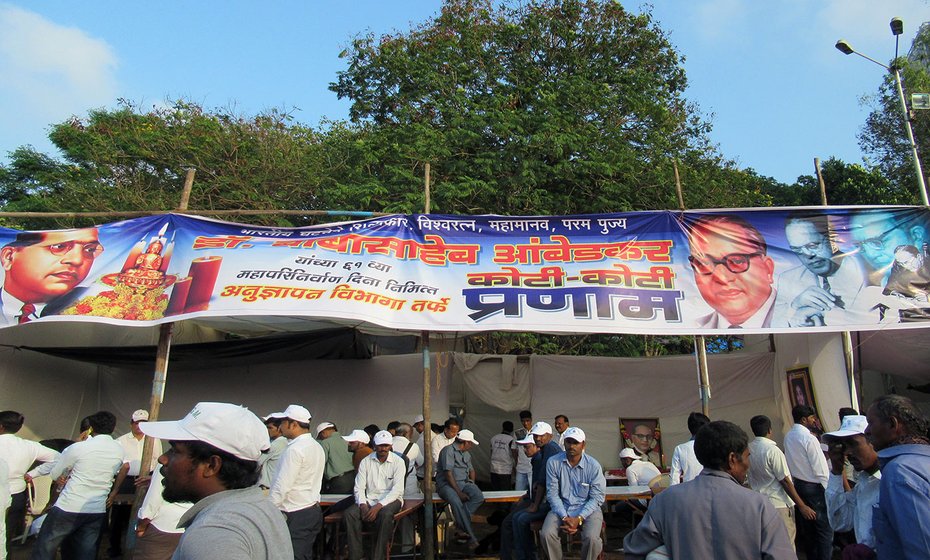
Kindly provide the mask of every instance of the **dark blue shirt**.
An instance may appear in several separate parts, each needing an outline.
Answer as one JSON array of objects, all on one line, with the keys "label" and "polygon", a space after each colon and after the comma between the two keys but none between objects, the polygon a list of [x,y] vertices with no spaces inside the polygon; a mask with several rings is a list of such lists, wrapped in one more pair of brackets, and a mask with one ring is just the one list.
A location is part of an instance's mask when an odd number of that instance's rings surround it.
[{"label": "dark blue shirt", "polygon": [[[532,472],[532,486],[535,487],[540,484],[543,488],[545,494],[546,480],[546,464],[550,458],[562,452],[562,450],[558,445],[554,439],[553,439],[531,458]],[[536,496],[533,495],[533,487],[530,491],[531,498]]]}]

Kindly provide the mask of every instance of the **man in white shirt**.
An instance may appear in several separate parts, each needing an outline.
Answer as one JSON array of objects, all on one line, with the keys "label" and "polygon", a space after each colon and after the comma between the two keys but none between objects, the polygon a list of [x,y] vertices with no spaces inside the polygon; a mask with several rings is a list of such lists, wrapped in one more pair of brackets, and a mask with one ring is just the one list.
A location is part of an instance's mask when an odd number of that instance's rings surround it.
[{"label": "man in white shirt", "polygon": [[816,513],[800,498],[792,481],[785,456],[772,439],[771,421],[767,416],[757,415],[750,420],[751,429],[756,437],[749,443],[750,457],[750,466],[748,480],[751,488],[761,493],[769,499],[785,523],[790,543],[794,545],[796,534],[795,505],[806,520],[812,521],[816,519]]},{"label": "man in white shirt", "polygon": [[433,475],[435,478],[437,471],[437,466],[440,452],[446,447],[454,442],[461,428],[461,424],[459,420],[453,417],[451,417],[445,421],[442,432],[438,434],[434,434],[431,439],[430,448],[433,465]]},{"label": "man in white shirt", "polygon": [[[619,455],[621,464],[625,470],[628,486],[648,486],[650,481],[661,474],[658,468],[650,462],[643,460],[639,454],[634,450],[630,448],[623,448]],[[648,505],[645,500],[635,500],[630,506],[639,510],[644,511]]]},{"label": "man in white shirt", "polygon": [[570,422],[567,416],[563,414],[560,414],[554,417],[554,427],[558,436],[558,445],[564,452],[564,433],[570,426]]},{"label": "man in white shirt", "polygon": [[363,557],[362,528],[363,523],[371,523],[375,525],[376,535],[374,546],[368,557],[372,560],[382,560],[386,554],[386,547],[394,527],[393,517],[400,509],[403,503],[405,471],[405,463],[399,455],[393,452],[393,438],[389,432],[382,430],[374,435],[375,452],[361,461],[355,481],[354,492],[355,504],[348,508],[344,515],[345,519],[350,560],[359,560]]},{"label": "man in white shirt", "polygon": [[[50,471],[55,460],[59,457],[59,453],[38,443],[20,438],[16,435],[23,426],[25,418],[19,412],[9,410],[0,412],[0,458],[4,459],[8,467],[7,483],[11,496],[11,503],[8,508],[3,508],[5,515],[6,537],[0,541],[0,550],[7,550],[13,537],[21,535],[25,529],[25,517],[27,502],[27,481]],[[44,464],[27,473],[32,464],[37,461]]]},{"label": "man in white shirt", "polygon": [[[831,460],[831,472],[826,493],[826,499],[830,523],[835,531],[845,531],[854,530],[856,536],[857,544],[848,545],[844,551],[843,557],[855,550],[859,554],[874,552],[877,545],[872,523],[873,511],[878,506],[880,493],[881,475],[877,453],[864,434],[868,423],[866,416],[860,415],[844,416],[840,430],[824,434],[824,439],[830,448]],[[852,488],[844,473],[844,457],[848,457],[850,463],[859,474],[857,484]]]},{"label": "man in white shirt", "polygon": [[[531,484],[532,466],[530,458],[526,453],[522,452],[518,448],[517,453],[515,490],[529,490]],[[530,410],[522,410],[519,415],[522,427],[517,429],[514,433],[515,442],[526,438],[533,424],[532,414]]]},{"label": "man in white shirt", "polygon": [[267,453],[263,453],[259,461],[260,466],[262,470],[259,480],[259,485],[262,489],[266,490],[270,489],[273,477],[276,472],[281,457],[288,445],[288,440],[281,432],[280,425],[284,417],[283,412],[275,412],[263,418],[271,443],[270,447]]},{"label": "man in white shirt", "polygon": [[282,456],[278,469],[273,479],[270,494],[272,503],[285,513],[293,547],[295,560],[311,560],[313,556],[313,545],[322,526],[323,517],[319,503],[325,466],[325,453],[322,447],[312,436],[310,430],[311,415],[307,409],[301,406],[292,404],[284,411],[285,417],[281,424],[281,432],[289,441],[288,447]]},{"label": "man in white shirt", "polygon": [[55,480],[70,470],[68,480],[58,499],[49,512],[41,528],[32,555],[32,560],[54,560],[57,551],[61,545],[75,558],[96,558],[101,529],[106,518],[106,503],[116,475],[123,463],[123,449],[111,436],[116,424],[116,417],[108,411],[100,411],[87,418],[90,428],[89,438],[71,445],[62,453],[49,474]]},{"label": "man in white shirt", "polygon": [[[135,494],[135,481],[140,474],[147,475],[158,467],[158,458],[162,453],[161,444],[156,442],[153,448],[152,459],[149,468],[141,474],[141,461],[143,452],[144,435],[138,427],[139,423],[149,419],[149,412],[140,408],[131,414],[130,431],[116,439],[124,451],[124,462],[117,476],[112,495],[115,499],[116,494]],[[110,510],[109,536],[110,540],[109,557],[114,558],[122,555],[122,539],[127,528],[132,506],[128,503],[112,503]]]},{"label": "man in white shirt", "polygon": [[[411,441],[413,441],[413,436],[416,435],[416,446],[420,449],[422,458],[425,459],[427,449],[424,444],[424,435],[425,421],[422,414],[419,414],[414,417],[412,425],[417,434],[411,435]],[[417,465],[416,470],[416,475],[418,480],[422,480],[424,476],[424,468],[425,460]]]},{"label": "man in white shirt", "polygon": [[673,485],[692,480],[698,476],[703,469],[694,452],[694,437],[699,429],[710,422],[709,418],[702,413],[696,412],[691,412],[687,420],[687,423],[691,438],[688,442],[676,446],[672,457],[670,475],[670,484]]},{"label": "man in white shirt", "polygon": [[[396,427],[393,439],[393,451],[407,458],[406,470],[404,484],[404,499],[413,498],[418,499],[423,497],[418,485],[416,470],[424,463],[424,458],[418,445],[409,439],[413,436],[414,430],[410,424],[401,423]],[[400,521],[402,552],[411,552],[414,544],[414,527],[412,518],[406,517]]]},{"label": "man in white shirt", "polygon": [[516,447],[512,433],[514,424],[510,421],[504,421],[502,425],[502,432],[492,437],[490,441],[490,470],[492,490],[512,490],[512,477],[516,461]]},{"label": "man in white shirt", "polygon": [[786,459],[798,494],[808,506],[816,512],[817,516],[815,520],[809,521],[803,517],[796,520],[799,526],[799,532],[807,534],[810,538],[806,539],[805,548],[806,557],[811,560],[830,560],[832,555],[833,530],[830,525],[826,506],[825,493],[829,477],[827,462],[819,441],[811,432],[810,428],[816,426],[815,411],[810,406],[799,405],[792,408],[792,416],[795,423],[785,436],[784,443]]}]

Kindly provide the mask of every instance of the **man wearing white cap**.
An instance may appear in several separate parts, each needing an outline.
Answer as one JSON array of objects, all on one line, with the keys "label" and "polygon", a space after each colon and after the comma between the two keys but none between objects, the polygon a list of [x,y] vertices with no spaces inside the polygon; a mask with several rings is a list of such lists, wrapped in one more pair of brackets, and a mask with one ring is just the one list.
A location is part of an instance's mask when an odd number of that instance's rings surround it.
[{"label": "man wearing white cap", "polygon": [[[878,506],[880,494],[881,475],[877,453],[864,434],[868,423],[867,417],[863,415],[850,415],[843,418],[840,430],[824,434],[823,439],[828,445],[831,458],[831,472],[826,493],[827,509],[831,526],[836,531],[845,531],[854,530],[856,536],[857,544],[848,545],[844,550],[843,557],[863,557],[876,549],[876,538],[873,528],[873,512]],[[859,474],[857,484],[852,489],[844,473],[844,455]]]},{"label": "man wearing white cap", "polygon": [[289,440],[288,447],[283,454],[277,471],[273,479],[270,494],[271,502],[285,513],[293,547],[295,560],[311,560],[313,556],[313,545],[322,526],[323,517],[319,503],[325,466],[325,454],[320,444],[312,438],[310,431],[311,414],[304,406],[292,404],[285,409],[281,427],[282,434]]},{"label": "man wearing white cap", "polygon": [[354,486],[354,504],[345,511],[345,519],[350,560],[360,560],[363,556],[362,533],[362,523],[371,523],[375,524],[376,536],[374,546],[369,555],[370,560],[381,560],[385,557],[387,545],[394,527],[393,517],[403,505],[405,461],[393,451],[393,438],[390,432],[383,430],[376,433],[374,437],[375,451],[360,463]]},{"label": "man wearing white cap", "polygon": [[601,466],[595,459],[584,453],[586,436],[580,428],[569,427],[561,435],[566,450],[552,458],[546,465],[547,500],[551,509],[543,524],[541,535],[550,560],[562,560],[562,549],[559,535],[560,531],[570,534],[580,533],[582,541],[581,558],[585,560],[596,560],[603,546],[600,536],[603,519],[601,509],[606,493],[606,483]]},{"label": "man wearing white cap", "polygon": [[547,500],[546,469],[549,459],[563,452],[553,435],[553,429],[548,423],[540,421],[532,425],[527,437],[532,438],[538,450],[531,458],[531,478],[532,484],[530,491],[531,503],[524,509],[514,514],[512,521],[512,527],[514,538],[514,557],[520,560],[535,558],[535,546],[533,532],[530,527],[533,522],[545,519],[549,512],[550,508]]},{"label": "man wearing white cap", "polygon": [[457,434],[453,443],[443,448],[439,453],[438,468],[436,476],[436,487],[438,495],[451,506],[455,522],[459,530],[467,534],[469,550],[475,551],[479,544],[471,525],[471,517],[484,502],[484,495],[474,482],[476,474],[469,450],[478,444],[471,430],[461,430]]},{"label": "man wearing white cap", "polygon": [[352,453],[353,459],[353,465],[356,470],[362,461],[374,451],[369,445],[371,438],[366,431],[359,429],[355,429],[347,436],[342,436],[342,438],[347,444],[347,450]]},{"label": "man wearing white cap", "polygon": [[324,450],[326,459],[323,477],[325,492],[340,494],[350,493],[353,488],[356,470],[353,464],[353,455],[348,450],[335,424],[328,422],[321,422],[316,428],[317,439]]},{"label": "man wearing white cap", "polygon": [[261,474],[259,480],[259,486],[264,490],[270,490],[271,484],[280,462],[281,457],[287,448],[289,440],[282,433],[280,427],[281,423],[285,417],[284,412],[274,412],[263,418],[270,441],[270,447],[267,453],[263,453],[259,462],[261,469]]},{"label": "man wearing white cap", "polygon": [[624,448],[618,455],[625,470],[627,481],[629,486],[639,486],[648,485],[653,478],[660,475],[659,469],[649,461],[645,460],[637,452],[630,448]]},{"label": "man wearing white cap", "polygon": [[[518,534],[523,526],[514,521],[531,507],[535,513],[539,505],[538,501],[534,499],[532,487],[518,502],[514,504],[510,511],[503,521],[501,527],[501,543],[500,554],[501,560],[510,560],[515,557],[520,558],[526,557],[517,553],[517,537],[524,539],[528,537],[531,544],[534,536],[528,529],[529,523],[526,524],[528,535]],[[517,440],[518,453],[530,460],[539,453],[540,449],[536,444],[533,435],[527,432],[522,439]],[[544,484],[542,492],[544,498]]]},{"label": "man wearing white cap", "polygon": [[[140,474],[148,475],[152,471],[158,467],[158,457],[163,453],[160,443],[156,442],[153,448],[151,464],[142,474],[141,463],[144,440],[144,434],[138,429],[139,423],[149,419],[148,410],[140,409],[133,412],[131,416],[130,431],[116,439],[123,449],[124,453],[124,463],[117,476],[111,496],[115,498],[116,494],[135,494],[135,481]],[[122,555],[121,541],[127,528],[132,505],[128,503],[113,503],[110,510],[109,542],[109,557],[114,558]]]},{"label": "man wearing white cap", "polygon": [[258,461],[263,451],[269,447],[267,431],[261,420],[246,408],[228,403],[200,402],[181,421],[142,422],[139,427],[146,435],[168,441],[171,448],[159,458],[164,487],[163,498],[170,503],[189,502],[195,504],[179,518],[178,527],[186,530],[172,558],[176,560],[199,560],[204,558],[272,560],[292,560],[293,552],[286,524],[280,513],[264,495],[257,485],[259,474]]},{"label": "man wearing white cap", "polygon": [[[413,420],[412,425],[417,434],[416,444],[421,454],[421,460],[416,467],[416,476],[418,480],[422,480],[424,476],[424,469],[426,450],[424,443],[425,436],[424,435],[425,422],[423,414],[417,414]],[[409,438],[413,438],[412,434]]]}]

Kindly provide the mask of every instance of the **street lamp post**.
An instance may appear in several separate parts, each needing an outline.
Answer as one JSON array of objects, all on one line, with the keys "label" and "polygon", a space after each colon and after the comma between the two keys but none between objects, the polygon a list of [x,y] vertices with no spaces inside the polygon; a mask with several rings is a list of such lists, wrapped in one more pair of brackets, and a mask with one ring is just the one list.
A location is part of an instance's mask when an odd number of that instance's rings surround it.
[{"label": "street lamp post", "polygon": [[[911,125],[909,111],[907,106],[901,79],[896,62],[890,67],[866,55],[854,50],[847,40],[840,39],[834,46],[845,55],[855,54],[880,66],[891,73],[894,77],[898,96],[905,123],[906,131],[911,150],[912,157],[922,199],[924,206],[930,206],[924,176]],[[891,20],[890,25],[892,32],[895,36],[896,44],[895,60],[897,60],[899,36],[903,33],[903,19],[895,17]]]}]

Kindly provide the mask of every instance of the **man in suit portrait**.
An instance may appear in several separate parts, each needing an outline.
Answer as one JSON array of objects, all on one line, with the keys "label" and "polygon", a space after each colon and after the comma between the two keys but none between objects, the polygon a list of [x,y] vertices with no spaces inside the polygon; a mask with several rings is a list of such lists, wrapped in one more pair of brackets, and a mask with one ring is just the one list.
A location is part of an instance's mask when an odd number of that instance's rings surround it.
[{"label": "man in suit portrait", "polygon": [[12,241],[0,249],[0,263],[4,271],[4,280],[0,297],[0,325],[22,324],[61,309],[66,296],[87,276],[96,258],[103,250],[96,227],[70,230],[35,232],[22,232]]},{"label": "man in suit portrait", "polygon": [[708,328],[763,328],[771,325],[775,291],[773,287],[774,260],[767,255],[767,244],[760,232],[753,226],[740,217],[729,215],[714,215],[700,218],[690,225],[688,233],[690,252],[689,261],[693,270],[695,282],[704,300],[714,311],[707,315],[698,318],[697,326]]}]

